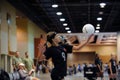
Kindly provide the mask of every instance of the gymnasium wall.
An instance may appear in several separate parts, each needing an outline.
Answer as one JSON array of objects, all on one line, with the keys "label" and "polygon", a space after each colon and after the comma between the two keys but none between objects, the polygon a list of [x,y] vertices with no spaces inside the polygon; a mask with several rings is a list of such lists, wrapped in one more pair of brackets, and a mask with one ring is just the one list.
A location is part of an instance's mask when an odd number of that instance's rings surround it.
[{"label": "gymnasium wall", "polygon": [[74,50],[72,54],[68,54],[68,65],[71,65],[75,63],[76,64],[81,63],[81,64],[85,62],[87,63],[91,63],[94,62],[94,58],[93,60],[94,56],[94,52],[100,55],[101,60],[102,58],[103,63],[105,63],[109,61],[111,54],[116,55],[118,54],[116,54],[117,52],[116,48],[117,50],[117,46],[115,45],[109,45],[111,46],[107,45],[89,45],[91,46],[86,46],[77,51]]},{"label": "gymnasium wall", "polygon": [[[31,57],[34,58],[34,38],[39,38],[41,34],[45,34],[45,32],[38,26],[26,17],[24,16],[18,15],[16,15],[20,12],[5,0],[1,0],[0,3],[0,53],[4,54],[8,54],[10,52],[20,51],[21,54],[19,55],[23,57],[24,56],[24,52],[28,51],[29,52]],[[9,23],[8,21],[9,19]]]},{"label": "gymnasium wall", "polygon": [[21,54],[21,56],[24,56],[24,54],[27,50],[29,54],[33,59],[34,57],[34,38],[40,38],[41,33],[42,34],[47,34],[35,24],[27,18],[25,17],[23,18],[17,18],[17,39],[18,43],[17,41],[18,52],[19,50]]},{"label": "gymnasium wall", "polygon": [[8,54],[9,51],[16,51],[17,49],[17,43],[16,28],[16,13],[15,8],[10,5],[10,4],[5,1],[7,0],[0,0],[0,53],[4,54]]}]

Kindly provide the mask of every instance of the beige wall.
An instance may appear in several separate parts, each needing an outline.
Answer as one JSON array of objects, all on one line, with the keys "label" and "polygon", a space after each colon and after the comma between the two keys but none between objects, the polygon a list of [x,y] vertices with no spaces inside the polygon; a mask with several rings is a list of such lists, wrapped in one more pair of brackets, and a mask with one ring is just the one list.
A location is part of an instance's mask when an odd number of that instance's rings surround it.
[{"label": "beige wall", "polygon": [[31,21],[29,19],[28,24],[28,52],[29,52],[31,57],[33,58],[34,56],[34,38],[40,38],[41,33],[42,34],[46,34],[46,32],[45,32],[41,29],[35,24]]},{"label": "beige wall", "polygon": [[[3,53],[8,54],[9,51],[20,51],[22,57],[23,55],[24,57],[24,52],[27,51],[29,52],[31,57],[34,58],[34,38],[40,37],[40,34],[46,33],[35,24],[27,18],[25,17],[19,17],[21,18],[17,17],[16,19],[16,9],[14,7],[4,0],[1,0],[0,5],[0,13],[1,17],[0,18],[1,18],[0,31],[0,53]],[[8,25],[7,21],[6,17],[7,19],[7,12],[11,17],[11,24]],[[18,10],[17,13],[19,12]]]},{"label": "beige wall", "polygon": [[117,37],[117,58],[119,62],[120,60],[120,32],[118,32]]},{"label": "beige wall", "polygon": [[[0,46],[1,50],[0,48],[0,53],[4,53],[7,54],[9,50],[10,51],[16,51],[17,50],[17,46],[16,43],[17,45],[16,34],[16,23],[15,18],[16,20],[15,8],[14,8],[4,0],[1,0],[0,4],[1,12],[1,24],[0,28],[1,26],[0,30],[1,28],[0,34],[0,38],[1,36],[0,40],[1,38],[0,43],[1,43]],[[8,25],[7,20],[7,12],[11,17],[11,21],[10,25]]]},{"label": "beige wall", "polygon": [[91,53],[87,52],[76,52],[78,53],[68,54],[68,65],[71,65],[75,64],[78,65],[76,64],[89,63],[94,63],[95,53],[96,52],[89,52]]},{"label": "beige wall", "polygon": [[110,55],[112,52],[112,54],[116,54],[117,52],[117,46],[115,45],[89,45],[91,46],[86,46],[80,49],[79,51],[83,52],[86,51],[97,51],[95,52],[101,55]]},{"label": "beige wall", "polygon": [[[72,51],[74,52],[95,52],[99,54],[101,59],[103,60],[103,63],[105,63],[109,61],[111,53],[112,54],[117,55],[117,46],[115,45],[110,45],[112,46],[106,45],[107,46],[103,45],[105,46],[101,45],[92,45],[90,46],[86,46],[82,48],[78,51]],[[90,55],[86,54],[87,55],[83,55],[83,53],[82,54],[80,53],[75,54],[73,53],[74,54],[69,54],[68,57],[68,64],[73,64],[74,63],[78,64],[79,63],[84,63],[85,62],[89,63],[94,62],[90,60],[93,60],[90,58],[94,56],[91,56],[94,54]]]},{"label": "beige wall", "polygon": [[27,28],[28,24],[27,26],[28,20],[25,18],[18,18],[16,19],[17,31],[17,51],[19,51],[22,57],[23,55],[24,57],[23,53],[24,55],[24,52],[28,51],[28,45],[27,47],[28,43],[28,32]]},{"label": "beige wall", "polygon": [[18,49],[16,50],[20,51],[22,57],[23,57],[25,52],[28,51],[29,55],[33,58],[34,58],[34,38],[39,38],[40,36],[40,34],[44,34],[46,33],[35,24],[27,18],[25,17],[19,17],[21,18],[17,18],[17,41],[18,41],[17,45]]}]

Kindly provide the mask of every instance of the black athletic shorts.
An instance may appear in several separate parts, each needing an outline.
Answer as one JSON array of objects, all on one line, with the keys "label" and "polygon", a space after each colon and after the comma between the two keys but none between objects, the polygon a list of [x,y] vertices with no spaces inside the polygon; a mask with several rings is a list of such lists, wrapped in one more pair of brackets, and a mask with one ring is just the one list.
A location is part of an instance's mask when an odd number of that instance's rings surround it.
[{"label": "black athletic shorts", "polygon": [[58,72],[56,69],[53,69],[51,73],[51,79],[54,80],[60,80],[64,79],[64,75],[63,75],[59,73]]},{"label": "black athletic shorts", "polygon": [[[112,70],[113,75],[114,74],[116,73],[116,69],[114,67]],[[108,69],[108,74],[111,74],[110,69]]]}]

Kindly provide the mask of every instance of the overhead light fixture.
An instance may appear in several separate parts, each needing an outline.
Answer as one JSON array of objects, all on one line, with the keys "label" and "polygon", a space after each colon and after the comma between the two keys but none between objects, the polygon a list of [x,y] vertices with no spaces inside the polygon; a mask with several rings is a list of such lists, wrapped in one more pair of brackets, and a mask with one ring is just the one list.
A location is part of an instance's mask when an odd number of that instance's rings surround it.
[{"label": "overhead light fixture", "polygon": [[100,7],[103,8],[106,6],[106,3],[100,3]]},{"label": "overhead light fixture", "polygon": [[100,21],[102,20],[102,17],[98,17],[97,20]]},{"label": "overhead light fixture", "polygon": [[64,22],[63,26],[67,26],[69,24],[65,23]]},{"label": "overhead light fixture", "polygon": [[57,4],[53,4],[52,6],[53,8],[57,8],[59,6]]},{"label": "overhead light fixture", "polygon": [[65,21],[65,19],[64,18],[60,18],[60,21]]},{"label": "overhead light fixture", "polygon": [[104,13],[102,11],[98,13],[101,15]]},{"label": "overhead light fixture", "polygon": [[97,27],[101,26],[99,25],[101,24],[97,24]]},{"label": "overhead light fixture", "polygon": [[95,30],[96,33],[99,33],[99,30]]},{"label": "overhead light fixture", "polygon": [[65,30],[69,30],[71,28],[67,27],[66,26]]},{"label": "overhead light fixture", "polygon": [[96,27],[96,29],[100,29],[100,27]]},{"label": "overhead light fixture", "polygon": [[67,31],[67,33],[71,33],[71,31]]},{"label": "overhead light fixture", "polygon": [[8,24],[11,24],[11,20],[9,18],[7,21]]},{"label": "overhead light fixture", "polygon": [[62,15],[62,12],[57,12],[56,14],[58,15]]}]

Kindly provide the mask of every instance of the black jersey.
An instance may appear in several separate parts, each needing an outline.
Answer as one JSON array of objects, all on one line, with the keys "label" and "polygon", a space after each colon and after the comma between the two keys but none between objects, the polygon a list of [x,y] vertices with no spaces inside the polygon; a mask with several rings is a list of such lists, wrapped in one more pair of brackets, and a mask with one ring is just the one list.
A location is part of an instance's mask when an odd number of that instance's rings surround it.
[{"label": "black jersey", "polygon": [[53,46],[49,48],[45,51],[44,55],[45,53],[46,59],[52,58],[52,61],[54,65],[54,68],[53,71],[54,69],[53,74],[61,75],[59,76],[64,76],[66,65],[66,58],[65,53],[63,48],[59,46],[55,47],[57,46]]},{"label": "black jersey", "polygon": [[[109,62],[111,63],[110,67],[111,65],[112,73],[116,73],[116,60],[110,59]],[[111,74],[110,68],[109,66],[108,73]]]},{"label": "black jersey", "polygon": [[64,72],[65,70],[64,76],[66,76],[67,72],[67,55],[68,53],[72,53],[72,50],[73,46],[68,44],[64,44],[60,46],[63,47],[63,48],[65,52],[66,61],[64,62],[66,62]]},{"label": "black jersey", "polygon": [[73,46],[68,44],[65,44],[61,45],[63,48],[65,48],[67,54],[68,53],[72,53],[72,50]]},{"label": "black jersey", "polygon": [[97,67],[97,72],[100,72],[98,65],[99,65],[102,70],[102,61],[98,58],[95,59],[95,64]]},{"label": "black jersey", "polygon": [[117,63],[116,65],[116,60],[110,59],[111,67],[113,73],[116,73],[116,67]]},{"label": "black jersey", "polygon": [[[71,51],[72,49],[72,47],[70,46],[64,45],[62,46],[52,46],[46,50],[44,54],[45,54],[46,58],[47,59],[52,58],[52,61],[54,65],[54,70],[55,74],[61,75],[64,76],[66,75],[67,65],[66,67],[67,63],[67,53]],[[70,49],[70,47],[71,47],[71,48]]]}]

